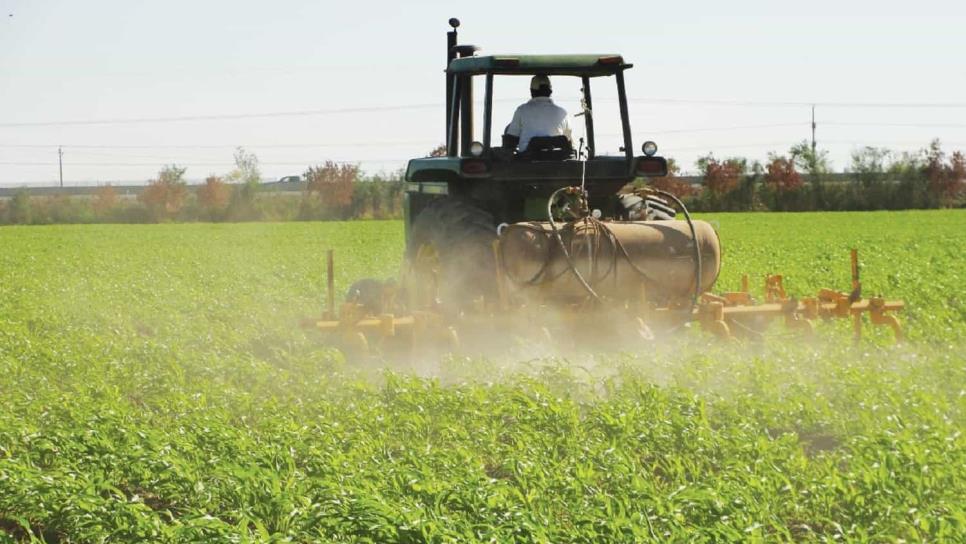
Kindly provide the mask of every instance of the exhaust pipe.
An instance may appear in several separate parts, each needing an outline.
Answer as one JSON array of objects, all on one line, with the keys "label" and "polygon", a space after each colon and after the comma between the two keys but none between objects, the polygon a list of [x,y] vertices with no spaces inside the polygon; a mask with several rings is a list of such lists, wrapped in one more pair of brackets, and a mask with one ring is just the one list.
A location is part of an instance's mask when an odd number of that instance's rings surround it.
[{"label": "exhaust pipe", "polygon": [[448,72],[448,68],[452,60],[456,57],[457,33],[457,29],[460,25],[460,21],[456,18],[450,18],[448,22],[453,29],[447,33],[447,57],[445,69],[446,85],[445,105],[446,111],[445,141],[447,144],[447,155],[452,156],[456,155],[455,145],[452,144],[451,140],[453,117],[453,100],[454,78]]}]

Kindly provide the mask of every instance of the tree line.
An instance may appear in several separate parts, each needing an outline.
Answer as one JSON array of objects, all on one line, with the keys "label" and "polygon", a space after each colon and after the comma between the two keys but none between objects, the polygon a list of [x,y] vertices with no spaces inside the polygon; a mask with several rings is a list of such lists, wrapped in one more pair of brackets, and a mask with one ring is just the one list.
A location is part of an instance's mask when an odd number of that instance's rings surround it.
[{"label": "tree line", "polygon": [[[302,193],[263,191],[258,158],[240,147],[235,153],[235,169],[223,175],[210,175],[200,186],[189,186],[184,177],[187,169],[174,165],[165,166],[136,198],[123,198],[110,186],[103,186],[91,197],[57,195],[32,198],[24,189],[5,202],[0,199],[0,224],[119,223],[392,219],[401,218],[405,185],[402,171],[371,175],[364,174],[357,165],[327,161],[306,169]],[[740,157],[718,158],[709,153],[695,161],[702,183],[689,183],[671,158],[667,178],[634,181],[636,185],[646,183],[678,195],[693,211],[791,211],[913,209],[966,206],[966,159],[961,151],[946,153],[937,139],[927,147],[915,153],[897,153],[884,148],[866,147],[854,152],[845,174],[832,173],[827,152],[813,149],[806,141],[794,146],[785,154],[770,154],[765,164]],[[440,148],[432,150],[430,156],[439,156]]]},{"label": "tree line", "polygon": [[30,196],[26,190],[18,191],[6,202],[0,201],[0,224],[119,223],[270,221],[374,219],[392,219],[401,217],[404,190],[403,171],[381,174],[365,175],[356,164],[342,164],[329,161],[308,168],[304,175],[305,183],[302,193],[264,191],[257,156],[240,148],[235,151],[235,168],[224,175],[209,175],[201,185],[189,186],[185,179],[186,168],[175,165],[164,166],[135,199],[122,197],[109,185],[99,188],[93,196]]},{"label": "tree line", "polygon": [[668,177],[649,181],[653,186],[673,193],[695,211],[845,211],[919,209],[966,206],[966,158],[960,150],[946,154],[938,140],[933,140],[926,148],[914,153],[897,153],[884,148],[864,147],[852,153],[850,164],[842,174],[832,173],[827,152],[814,149],[806,142],[795,145],[785,154],[770,154],[766,163],[752,162],[740,157],[718,158],[711,154],[699,158],[695,165],[703,182],[697,186],[687,182],[680,175],[680,168],[670,160]]}]

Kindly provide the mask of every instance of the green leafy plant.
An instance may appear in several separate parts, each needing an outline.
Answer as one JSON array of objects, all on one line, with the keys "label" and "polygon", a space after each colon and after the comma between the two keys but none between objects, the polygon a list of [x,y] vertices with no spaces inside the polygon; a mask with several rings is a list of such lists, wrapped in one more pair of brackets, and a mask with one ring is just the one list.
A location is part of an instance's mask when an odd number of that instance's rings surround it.
[{"label": "green leafy plant", "polygon": [[711,214],[726,250],[719,288],[735,289],[743,274],[785,273],[786,288],[798,295],[849,284],[848,248],[859,247],[864,290],[906,299],[907,345],[892,347],[887,332],[875,330],[857,347],[842,322],[819,324],[819,339],[810,343],[775,328],[762,344],[722,344],[694,331],[664,343],[631,345],[605,353],[570,352],[564,357],[492,360],[457,355],[411,365],[348,359],[296,325],[304,316],[319,315],[323,278],[320,249],[336,249],[338,293],[360,276],[387,277],[397,273],[404,235],[399,221],[344,223],[103,225],[0,228],[0,462],[0,542],[747,542],[751,541],[956,542],[966,533],[966,408],[961,254],[966,242],[963,211],[796,214]]}]

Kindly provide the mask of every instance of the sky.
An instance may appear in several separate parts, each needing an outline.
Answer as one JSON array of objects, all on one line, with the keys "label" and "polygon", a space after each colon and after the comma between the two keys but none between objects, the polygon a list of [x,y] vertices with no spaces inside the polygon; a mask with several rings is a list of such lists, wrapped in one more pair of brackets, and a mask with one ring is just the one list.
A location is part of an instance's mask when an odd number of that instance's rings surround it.
[{"label": "sky", "polygon": [[[627,73],[632,131],[637,146],[647,138],[689,171],[699,156],[766,158],[810,137],[811,104],[816,104],[817,140],[839,171],[849,166],[851,152],[866,145],[913,152],[939,137],[947,150],[966,149],[966,1],[813,1],[649,2],[638,0],[565,4],[544,2],[234,1],[221,0],[109,1],[0,0],[0,186],[57,184],[59,147],[63,148],[64,184],[144,183],[166,164],[185,165],[190,180],[231,171],[233,150],[239,145],[258,156],[266,179],[301,173],[310,165],[330,160],[354,162],[369,173],[398,169],[410,158],[421,156],[443,141],[445,38],[448,17],[461,18],[460,42],[481,46],[481,53],[619,53],[636,66]],[[614,84],[605,80],[593,88],[599,152],[616,152],[618,126]],[[526,78],[497,80],[494,130],[507,123],[516,104],[529,98]],[[572,113],[577,113],[577,86],[566,78],[556,78],[554,99]]]}]

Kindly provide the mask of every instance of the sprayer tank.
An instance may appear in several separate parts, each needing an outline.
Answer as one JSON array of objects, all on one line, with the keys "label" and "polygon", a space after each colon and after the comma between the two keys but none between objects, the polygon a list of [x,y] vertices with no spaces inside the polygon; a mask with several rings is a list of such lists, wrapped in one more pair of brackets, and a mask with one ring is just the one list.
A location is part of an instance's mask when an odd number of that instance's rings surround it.
[{"label": "sprayer tank", "polygon": [[[648,301],[664,303],[683,302],[694,295],[698,269],[696,265],[695,244],[701,256],[700,292],[708,291],[715,284],[720,268],[720,246],[717,234],[709,223],[694,220],[694,237],[686,220],[633,222],[583,221],[557,225],[557,229],[575,268],[598,295],[618,300],[637,299],[645,292]],[[503,230],[500,239],[501,261],[504,273],[511,284],[522,290],[557,300],[577,300],[587,296],[587,291],[575,275],[548,222],[527,222],[510,225]]]}]

